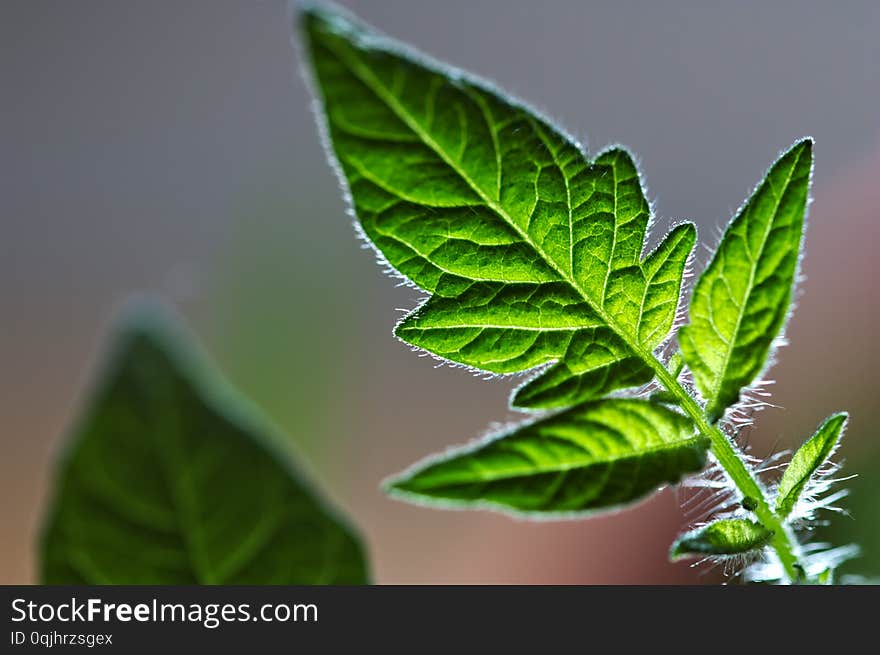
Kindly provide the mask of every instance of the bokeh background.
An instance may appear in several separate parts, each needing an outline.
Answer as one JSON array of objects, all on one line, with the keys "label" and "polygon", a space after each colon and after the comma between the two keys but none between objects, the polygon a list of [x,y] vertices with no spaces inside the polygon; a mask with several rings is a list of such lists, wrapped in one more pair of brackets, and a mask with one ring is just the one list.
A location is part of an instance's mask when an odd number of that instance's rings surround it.
[{"label": "bokeh background", "polygon": [[[670,490],[627,512],[584,522],[530,524],[486,513],[444,512],[413,507],[383,497],[378,481],[427,454],[478,435],[494,420],[504,420],[511,381],[487,382],[416,356],[389,334],[400,309],[414,306],[418,294],[386,279],[356,238],[317,136],[298,52],[290,45],[288,10],[284,1],[96,1],[5,0],[0,7],[0,572],[0,583],[34,582],[34,550],[55,454],[82,401],[109,319],[132,291],[159,291],[184,314],[227,377],[289,434],[318,485],[362,527],[379,583],[661,583],[713,581],[718,574],[666,562],[666,547],[689,517]],[[640,155],[662,229],[670,220],[693,219],[710,243],[780,149],[806,133],[817,138],[817,164],[801,295],[773,376],[775,409],[763,411],[748,438],[758,456],[795,446],[830,412],[846,407],[853,414],[845,449],[853,518],[836,519],[833,539],[860,541],[866,553],[848,571],[880,574],[880,440],[877,435],[880,358],[876,345],[880,170],[880,6],[875,0],[831,2],[775,1],[716,2],[367,0],[344,2],[366,20],[442,59],[485,76],[542,109],[595,149],[621,141]]]}]

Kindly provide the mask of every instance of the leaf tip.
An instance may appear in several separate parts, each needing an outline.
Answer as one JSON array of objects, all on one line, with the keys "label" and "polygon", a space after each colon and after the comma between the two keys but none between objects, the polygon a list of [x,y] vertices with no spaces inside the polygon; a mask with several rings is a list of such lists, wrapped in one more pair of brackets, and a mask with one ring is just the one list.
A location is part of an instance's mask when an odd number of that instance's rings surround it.
[{"label": "leaf tip", "polygon": [[113,319],[111,328],[112,340],[117,350],[127,351],[146,344],[165,353],[179,350],[184,339],[181,334],[183,330],[182,323],[171,306],[159,297],[150,295],[135,295],[124,302]]},{"label": "leaf tip", "polygon": [[839,411],[829,416],[826,420],[824,424],[820,429],[826,429],[833,433],[833,437],[834,441],[838,441],[842,438],[843,434],[848,426],[849,420],[849,413],[845,411]]},{"label": "leaf tip", "polygon": [[686,232],[686,236],[696,239],[697,233],[697,228],[694,222],[686,221],[678,225],[675,229],[680,229]]},{"label": "leaf tip", "polygon": [[422,471],[417,469],[410,469],[388,477],[380,483],[381,491],[393,499],[419,505],[427,505],[437,501],[433,494],[419,483]]},{"label": "leaf tip", "polygon": [[803,157],[806,162],[812,167],[813,155],[813,151],[815,142],[812,136],[806,136],[796,141],[784,152],[780,158],[781,159],[787,155],[793,155],[799,158]]},{"label": "leaf tip", "polygon": [[512,393],[509,400],[509,408],[516,410],[533,410],[545,408],[541,402],[540,397],[540,390],[535,383],[540,377],[540,376],[526,382],[515,389]]},{"label": "leaf tip", "polygon": [[795,147],[799,147],[807,150],[811,152],[814,148],[815,140],[812,136],[807,136],[802,138],[795,143]]},{"label": "leaf tip", "polygon": [[380,489],[387,494],[393,495],[399,491],[406,491],[406,481],[407,475],[400,473],[388,477],[380,483]]},{"label": "leaf tip", "polygon": [[688,252],[693,249],[697,239],[697,228],[695,224],[689,221],[685,221],[675,226],[670,232],[667,238],[674,237],[679,238],[685,245]]},{"label": "leaf tip", "polygon": [[693,556],[682,544],[682,537],[678,537],[672,544],[669,549],[668,558],[672,563]]},{"label": "leaf tip", "polygon": [[314,0],[291,0],[290,5],[301,22],[306,25],[317,24],[323,22],[327,22],[331,16],[337,13],[339,10],[324,2],[318,2]]},{"label": "leaf tip", "polygon": [[348,11],[332,2],[309,0],[291,0],[292,12],[303,31],[311,37],[321,33],[330,33],[349,34],[358,31],[356,20]]},{"label": "leaf tip", "polygon": [[849,412],[845,411],[840,411],[833,414],[829,417],[828,421],[832,421],[846,423],[849,419]]}]

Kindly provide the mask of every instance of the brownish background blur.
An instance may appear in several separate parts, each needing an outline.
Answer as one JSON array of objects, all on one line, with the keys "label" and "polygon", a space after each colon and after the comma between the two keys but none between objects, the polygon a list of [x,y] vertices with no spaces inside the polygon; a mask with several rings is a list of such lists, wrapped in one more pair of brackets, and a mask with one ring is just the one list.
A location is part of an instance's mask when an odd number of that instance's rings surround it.
[{"label": "brownish background blur", "polygon": [[[687,566],[666,563],[666,547],[686,519],[670,491],[631,511],[586,522],[530,524],[484,513],[448,513],[412,507],[382,497],[377,482],[422,456],[477,435],[493,420],[504,420],[509,381],[487,382],[417,357],[389,336],[398,309],[412,307],[418,296],[386,279],[357,241],[316,135],[297,55],[289,44],[287,9],[283,2],[177,1],[148,2],[4,0],[0,13],[0,583],[34,582],[33,553],[54,454],[79,405],[108,320],[131,291],[158,290],[186,315],[228,377],[291,435],[323,489],[351,514],[366,536],[378,582],[660,583],[712,580]],[[381,1],[345,2],[367,20],[441,58],[485,76],[542,109],[595,148],[622,141],[640,155],[662,227],[671,219],[692,218],[709,244],[779,150],[807,133],[817,138],[817,165],[804,271],[808,279],[773,376],[775,409],[764,411],[749,438],[758,455],[794,446],[834,409],[851,409],[847,472],[860,473],[852,500],[855,520],[842,519],[837,536],[859,539],[868,555],[851,570],[880,574],[880,443],[875,430],[880,363],[874,336],[878,313],[876,246],[880,222],[880,2],[841,2],[671,2]]]}]

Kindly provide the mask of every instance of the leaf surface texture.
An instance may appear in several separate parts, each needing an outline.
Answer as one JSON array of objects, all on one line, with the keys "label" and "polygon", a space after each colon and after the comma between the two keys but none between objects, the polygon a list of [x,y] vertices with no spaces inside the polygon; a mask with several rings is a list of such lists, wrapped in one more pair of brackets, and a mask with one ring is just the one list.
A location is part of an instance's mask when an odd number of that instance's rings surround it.
[{"label": "leaf surface texture", "polygon": [[519,427],[507,433],[428,461],[388,484],[393,492],[405,495],[411,494],[449,504],[476,504],[523,512],[578,513],[625,504],[638,499],[662,485],[677,482],[684,473],[701,470],[705,463],[706,442],[694,435],[691,424],[684,416],[663,406],[637,399],[610,399],[586,404]]},{"label": "leaf surface texture", "polygon": [[752,384],[766,367],[773,342],[780,334],[788,315],[798,266],[812,165],[812,140],[806,139],[797,143],[778,159],[727,229],[710,263],[697,282],[689,306],[689,324],[680,329],[679,338],[682,353],[707,404],[707,412],[713,420],[738,401],[742,388]]},{"label": "leaf surface texture", "polygon": [[690,556],[729,555],[743,554],[763,547],[771,540],[773,533],[754,520],[738,519],[721,519],[681,535],[674,543],[670,552],[670,558],[677,559]]},{"label": "leaf surface texture", "polygon": [[470,77],[432,63],[339,14],[311,8],[303,18],[327,131],[364,233],[394,269],[432,296],[397,326],[397,337],[437,356],[487,372],[508,374],[554,363],[515,395],[513,405],[533,409],[562,408],[650,381],[653,373],[643,358],[667,337],[677,308],[684,266],[696,239],[693,225],[678,225],[651,254],[644,254],[650,211],[635,164],[626,150],[609,149],[591,161],[579,146],[538,115]]},{"label": "leaf surface texture", "polygon": [[776,511],[782,517],[788,516],[794,508],[809,482],[833,453],[840,442],[848,417],[847,413],[837,413],[826,419],[813,436],[800,447],[785,470],[777,490]]}]

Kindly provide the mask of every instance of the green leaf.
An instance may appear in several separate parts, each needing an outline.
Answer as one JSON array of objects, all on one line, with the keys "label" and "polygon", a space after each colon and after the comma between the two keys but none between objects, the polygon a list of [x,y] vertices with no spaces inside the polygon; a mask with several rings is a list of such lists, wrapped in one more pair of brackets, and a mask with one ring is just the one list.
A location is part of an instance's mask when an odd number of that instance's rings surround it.
[{"label": "green leaf", "polygon": [[771,540],[774,534],[755,521],[743,519],[721,519],[681,535],[673,544],[670,551],[670,558],[674,560],[692,556],[725,555],[743,554],[763,547]]},{"label": "green leaf", "polygon": [[41,579],[48,584],[356,584],[368,581],[362,549],[352,530],[330,513],[301,480],[280,441],[246,406],[243,400],[221,385],[186,348],[179,333],[151,310],[140,310],[122,325],[111,357],[88,409],[76,428],[60,464],[53,503],[41,545]]},{"label": "green leaf", "polygon": [[[667,356],[685,271],[697,234],[692,224],[675,226],[649,254],[646,245],[652,214],[637,167],[628,151],[613,147],[593,157],[541,115],[487,83],[436,62],[380,34],[339,10],[308,6],[300,17],[312,71],[319,125],[362,234],[390,270],[429,296],[395,327],[396,337],[445,360],[493,374],[533,373],[512,395],[511,406],[526,410],[559,410],[501,435],[427,461],[389,483],[392,494],[443,505],[499,508],[519,513],[577,514],[627,503],[702,466],[708,444],[747,508],[769,529],[748,521],[724,521],[686,537],[734,550],[774,534],[782,579],[794,580],[801,567],[799,548],[769,504],[762,484],[733,441],[715,423],[767,366],[772,345],[784,326],[797,271],[812,161],[812,141],[801,141],[779,159],[733,221],[696,289],[689,324],[679,337],[680,352]],[[680,377],[687,364],[706,407]]]},{"label": "green leaf", "polygon": [[727,229],[716,252],[695,287],[689,310],[690,324],[680,329],[679,338],[682,353],[707,404],[706,410],[712,420],[720,418],[726,409],[738,401],[741,389],[753,383],[766,367],[773,340],[780,334],[787,317],[798,266],[812,165],[812,140],[806,139],[797,143],[779,158]]},{"label": "green leaf", "polygon": [[843,412],[832,415],[822,424],[811,438],[802,445],[794,455],[783,475],[777,490],[776,511],[780,518],[788,516],[794,508],[808,482],[833,453],[839,443],[849,416]]},{"label": "green leaf", "polygon": [[632,502],[666,483],[675,483],[686,473],[700,470],[704,466],[707,441],[694,435],[690,420],[671,409],[642,400],[630,399],[610,399],[586,404],[518,427],[512,431],[451,452],[442,457],[429,460],[388,483],[388,490],[405,498],[454,506],[483,506],[525,513],[582,513]]},{"label": "green leaf", "polygon": [[667,338],[677,308],[684,266],[696,239],[692,224],[678,225],[649,255],[643,255],[650,213],[636,166],[627,151],[612,148],[591,161],[581,147],[540,116],[486,84],[413,53],[340,13],[309,7],[302,17],[323,111],[321,117],[364,234],[396,271],[432,296],[395,328],[398,338],[445,359],[491,373],[508,374],[553,364],[518,390],[511,403],[519,408],[562,408],[648,382],[654,376],[645,356]]}]

